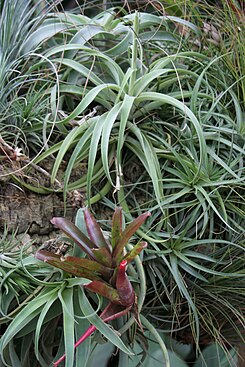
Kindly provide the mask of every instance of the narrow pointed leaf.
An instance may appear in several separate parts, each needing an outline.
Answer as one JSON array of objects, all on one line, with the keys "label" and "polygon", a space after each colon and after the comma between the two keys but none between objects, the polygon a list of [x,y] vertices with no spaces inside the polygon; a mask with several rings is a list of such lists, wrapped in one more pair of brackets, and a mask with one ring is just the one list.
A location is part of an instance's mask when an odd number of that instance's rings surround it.
[{"label": "narrow pointed leaf", "polygon": [[120,239],[115,248],[113,254],[113,260],[117,263],[119,262],[124,248],[130,239],[140,227],[144,222],[151,214],[150,212],[147,212],[142,214],[131,222],[125,229],[122,234]]},{"label": "narrow pointed leaf", "polygon": [[125,261],[126,259],[128,263],[134,260],[134,259],[141,251],[147,247],[147,242],[143,241],[145,242],[140,242],[134,246],[134,247],[124,258]]},{"label": "narrow pointed leaf", "polygon": [[122,232],[122,208],[118,207],[116,207],[115,210],[112,220],[111,235],[111,239],[112,249],[114,249],[119,240],[120,240]]},{"label": "narrow pointed leaf", "polygon": [[69,237],[88,255],[93,259],[95,260],[95,257],[91,249],[96,247],[96,245],[88,238],[70,221],[64,218],[60,217],[54,217],[51,221],[52,225],[53,224],[60,229]]},{"label": "narrow pointed leaf", "polygon": [[113,303],[121,305],[121,301],[118,293],[116,289],[113,288],[108,284],[102,281],[98,280],[95,280],[90,283],[84,286],[85,288],[89,289],[89,290],[109,299]]},{"label": "narrow pointed leaf", "polygon": [[102,248],[107,248],[109,251],[109,247],[105,239],[101,229],[99,225],[92,214],[88,208],[87,207],[84,211],[84,215],[87,231],[91,241],[95,243],[97,247]]},{"label": "narrow pointed leaf", "polygon": [[117,275],[116,283],[116,287],[121,301],[121,304],[128,307],[133,305],[135,300],[135,294],[132,286],[128,278],[126,272],[127,262],[128,261],[124,260],[120,263]]},{"label": "narrow pointed leaf", "polygon": [[[73,261],[70,261],[65,257],[43,250],[40,250],[36,252],[35,257],[45,262],[66,272],[79,277],[83,277],[91,280],[100,279],[100,278],[96,272],[92,270],[87,269],[79,265]],[[95,263],[91,260],[86,259],[86,260],[90,261]],[[81,259],[77,258],[80,260],[85,260],[85,259]]]}]

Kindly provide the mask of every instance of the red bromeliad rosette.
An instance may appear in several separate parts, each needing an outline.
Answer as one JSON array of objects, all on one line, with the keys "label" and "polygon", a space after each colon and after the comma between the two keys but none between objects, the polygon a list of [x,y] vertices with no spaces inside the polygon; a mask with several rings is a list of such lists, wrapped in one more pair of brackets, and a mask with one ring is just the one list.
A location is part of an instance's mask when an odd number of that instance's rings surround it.
[{"label": "red bromeliad rosette", "polygon": [[[145,242],[140,242],[136,244],[132,250],[124,255],[124,250],[130,239],[151,214],[148,212],[142,214],[131,222],[123,231],[122,228],[122,208],[116,208],[112,219],[111,238],[111,244],[106,240],[100,227],[88,208],[84,209],[84,216],[88,237],[77,227],[67,219],[59,217],[54,217],[50,222],[60,229],[80,247],[86,253],[87,258],[74,257],[69,255],[65,256],[61,256],[44,250],[37,250],[36,257],[75,276],[82,277],[92,281],[83,287],[102,296],[108,299],[109,303],[100,316],[103,321],[107,322],[120,317],[130,311],[134,305],[137,310],[136,299],[137,299],[132,285],[129,280],[126,272],[127,264],[133,260],[148,244]],[[91,325],[75,344],[74,349],[79,345],[96,330],[95,326]],[[65,353],[59,360],[54,363],[54,366],[58,366],[65,358]]]}]

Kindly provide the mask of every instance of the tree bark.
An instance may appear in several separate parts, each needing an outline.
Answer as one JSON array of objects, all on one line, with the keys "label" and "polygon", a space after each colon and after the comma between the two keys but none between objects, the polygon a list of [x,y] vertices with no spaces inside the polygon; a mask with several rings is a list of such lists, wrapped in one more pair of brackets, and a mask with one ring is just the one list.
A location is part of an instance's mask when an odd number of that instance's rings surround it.
[{"label": "tree bark", "polygon": [[24,190],[23,188],[18,187],[10,182],[1,182],[0,191],[0,231],[3,231],[6,226],[10,234],[13,231],[17,230],[17,233],[22,233],[26,232],[30,234],[38,234],[43,235],[48,234],[53,230],[53,226],[50,222],[53,216],[64,216],[73,221],[77,210],[77,208],[73,201],[70,196],[70,202],[67,203],[67,209],[65,214],[64,211],[64,203],[62,194],[57,194],[43,195]]}]

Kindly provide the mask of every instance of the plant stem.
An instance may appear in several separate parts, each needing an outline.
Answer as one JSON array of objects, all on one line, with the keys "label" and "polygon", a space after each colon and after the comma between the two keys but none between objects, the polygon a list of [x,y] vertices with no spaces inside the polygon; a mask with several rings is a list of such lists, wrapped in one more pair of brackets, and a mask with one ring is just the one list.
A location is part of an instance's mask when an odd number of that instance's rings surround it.
[{"label": "plant stem", "polygon": [[[114,308],[113,310],[113,307],[118,307],[112,303],[109,303],[105,309],[103,311],[100,316],[100,317],[104,322],[108,322],[116,319],[122,316],[123,316],[129,312],[131,308],[131,306],[126,308],[122,310],[119,309],[118,311]],[[92,324],[78,340],[74,345],[74,349],[75,349],[89,337],[97,328],[93,325]],[[60,359],[55,362],[54,362],[53,366],[56,367],[66,358],[66,354],[63,355],[63,356],[59,358]]]},{"label": "plant stem", "polygon": [[[91,325],[86,331],[79,339],[74,345],[74,349],[76,348],[92,334],[96,329],[97,328],[93,325]],[[64,360],[65,360],[66,356],[66,354],[65,353],[60,359],[53,363],[55,364],[52,365],[57,366]]]}]

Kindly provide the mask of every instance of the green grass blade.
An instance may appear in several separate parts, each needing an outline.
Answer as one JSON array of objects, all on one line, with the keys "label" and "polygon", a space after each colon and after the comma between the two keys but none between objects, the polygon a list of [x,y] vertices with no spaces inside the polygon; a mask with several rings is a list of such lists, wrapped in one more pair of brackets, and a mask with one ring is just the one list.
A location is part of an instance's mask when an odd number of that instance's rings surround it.
[{"label": "green grass blade", "polygon": [[[69,181],[71,176],[72,170],[78,158],[78,157],[82,150],[85,150],[85,145],[87,145],[92,136],[94,124],[95,124],[96,120],[93,123],[89,122],[90,125],[86,131],[84,132],[82,136],[76,144],[68,163],[67,166],[65,173],[64,180],[64,201],[65,203],[67,191],[69,186]],[[81,178],[80,180],[79,187],[83,186],[82,185]],[[83,177],[83,180],[85,184],[86,182],[86,178]],[[95,168],[95,172],[99,172]]]}]

